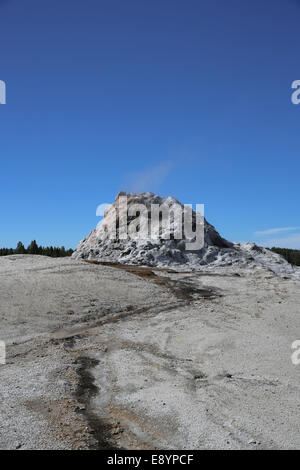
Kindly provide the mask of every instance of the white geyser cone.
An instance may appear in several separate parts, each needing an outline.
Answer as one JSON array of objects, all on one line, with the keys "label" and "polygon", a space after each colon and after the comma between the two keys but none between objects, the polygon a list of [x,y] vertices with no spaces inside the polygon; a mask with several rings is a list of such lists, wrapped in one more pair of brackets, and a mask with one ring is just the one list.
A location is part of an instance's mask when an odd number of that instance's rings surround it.
[{"label": "white geyser cone", "polygon": [[[279,274],[295,277],[300,276],[300,270],[295,268],[285,261],[283,257],[253,243],[233,243],[222,238],[213,226],[208,223],[204,217],[201,218],[202,228],[201,248],[197,249],[187,249],[187,244],[190,240],[186,237],[184,223],[184,206],[173,197],[164,198],[150,192],[137,194],[120,192],[117,196],[114,203],[107,208],[100,224],[85,238],[80,243],[72,256],[74,259],[93,260],[116,263],[157,267],[171,266],[198,271],[229,266],[239,268],[264,268]],[[166,238],[165,225],[159,220],[155,238],[149,228],[152,214],[151,209],[154,205],[168,207],[170,211],[169,239]],[[191,219],[195,225],[198,220],[195,211],[191,210]],[[124,200],[127,204],[126,212],[121,210]],[[133,225],[136,229],[135,234],[130,233]],[[182,233],[182,238],[177,238],[177,233]],[[182,207],[182,214],[177,209]]]}]

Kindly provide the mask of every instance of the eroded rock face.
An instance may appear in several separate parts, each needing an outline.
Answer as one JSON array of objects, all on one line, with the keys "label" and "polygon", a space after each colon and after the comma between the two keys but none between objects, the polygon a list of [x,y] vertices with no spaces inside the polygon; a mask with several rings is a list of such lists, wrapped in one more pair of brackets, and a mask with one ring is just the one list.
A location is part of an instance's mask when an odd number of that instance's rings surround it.
[{"label": "eroded rock face", "polygon": [[[192,239],[187,236],[183,224],[184,217],[176,212],[179,206],[184,211],[184,206],[173,197],[164,198],[152,193],[128,194],[122,191],[117,196],[113,205],[107,208],[102,221],[89,235],[80,242],[72,258],[84,259],[151,266],[178,266],[189,269],[200,270],[219,267],[232,266],[243,268],[259,268],[264,267],[274,272],[290,275],[298,275],[300,271],[295,269],[280,256],[264,248],[259,247],[252,243],[233,243],[221,237],[214,227],[205,220],[204,216],[199,218],[194,210],[190,210],[192,224],[194,230],[198,223],[202,225],[202,232],[201,249],[187,249],[188,244]],[[151,208],[154,204],[169,208],[171,214],[170,221],[170,238],[166,239],[166,228],[160,219],[156,227],[158,235],[155,239],[151,236],[152,232],[148,230],[152,215]],[[126,238],[122,240],[122,231],[127,230],[134,222],[137,230],[134,236],[129,234]],[[127,201],[127,211],[122,211],[123,200]],[[179,230],[183,236],[178,240],[177,235]],[[136,205],[141,205],[141,210],[136,212]]]}]

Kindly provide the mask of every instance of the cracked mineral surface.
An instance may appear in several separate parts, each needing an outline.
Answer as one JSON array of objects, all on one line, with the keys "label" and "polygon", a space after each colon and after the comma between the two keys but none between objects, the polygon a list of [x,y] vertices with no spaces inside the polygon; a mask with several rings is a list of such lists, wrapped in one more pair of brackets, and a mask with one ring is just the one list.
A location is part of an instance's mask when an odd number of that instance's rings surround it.
[{"label": "cracked mineral surface", "polygon": [[0,257],[0,292],[1,340],[6,341],[7,363],[0,366],[0,398],[1,404],[0,449],[289,449],[300,448],[299,418],[297,411],[300,407],[298,369],[291,361],[292,343],[299,338],[300,324],[299,306],[300,298],[299,280],[282,276],[263,266],[246,268],[236,265],[197,270],[168,267],[120,265],[111,261],[60,259],[26,255]]}]

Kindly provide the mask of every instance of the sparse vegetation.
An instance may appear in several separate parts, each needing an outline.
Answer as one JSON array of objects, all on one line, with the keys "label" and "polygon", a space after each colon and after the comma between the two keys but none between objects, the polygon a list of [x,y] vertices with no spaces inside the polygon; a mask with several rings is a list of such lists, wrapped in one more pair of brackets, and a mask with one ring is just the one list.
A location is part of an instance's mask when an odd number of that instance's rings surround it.
[{"label": "sparse vegetation", "polygon": [[71,256],[73,252],[73,249],[66,250],[64,246],[60,247],[52,247],[54,246],[47,247],[39,246],[35,240],[33,240],[26,249],[22,242],[18,242],[16,249],[10,248],[0,248],[0,256],[3,256],[15,254],[30,254],[47,256],[52,257],[64,257]]},{"label": "sparse vegetation", "polygon": [[300,250],[292,249],[280,248],[274,247],[270,250],[281,255],[291,264],[293,265],[300,266]]}]

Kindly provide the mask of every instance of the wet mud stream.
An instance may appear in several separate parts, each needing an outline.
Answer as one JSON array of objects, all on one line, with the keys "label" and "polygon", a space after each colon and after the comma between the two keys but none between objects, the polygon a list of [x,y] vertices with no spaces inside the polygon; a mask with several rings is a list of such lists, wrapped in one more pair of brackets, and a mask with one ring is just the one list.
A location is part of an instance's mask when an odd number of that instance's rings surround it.
[{"label": "wet mud stream", "polygon": [[128,272],[144,279],[153,280],[157,285],[165,287],[171,290],[178,299],[188,301],[193,301],[199,298],[209,299],[222,296],[218,290],[212,287],[206,287],[200,288],[191,283],[186,280],[174,280],[160,274],[156,274],[156,272],[174,274],[192,274],[196,276],[194,272],[177,271],[165,268],[152,268],[121,264],[109,262],[104,262],[93,260],[85,260],[87,263],[107,266],[127,271]]}]

